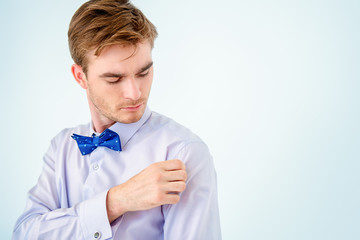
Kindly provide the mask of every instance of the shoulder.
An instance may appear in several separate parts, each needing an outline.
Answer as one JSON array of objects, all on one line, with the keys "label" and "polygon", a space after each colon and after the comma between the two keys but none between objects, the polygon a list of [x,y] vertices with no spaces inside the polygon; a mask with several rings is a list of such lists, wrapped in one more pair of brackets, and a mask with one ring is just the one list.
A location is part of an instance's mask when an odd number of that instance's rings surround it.
[{"label": "shoulder", "polygon": [[158,134],[169,135],[169,137],[179,140],[181,140],[189,142],[202,142],[202,141],[199,136],[198,136],[191,131],[191,130],[168,117],[153,111],[152,114],[147,123],[149,127],[153,130]]},{"label": "shoulder", "polygon": [[62,130],[57,134],[53,137],[47,150],[44,156],[43,160],[49,164],[54,161],[56,168],[62,169],[62,163],[70,159],[69,156],[73,156],[73,153],[78,153],[77,143],[71,137],[73,133],[84,134],[84,135],[90,131],[90,124],[84,124],[71,128],[66,128]]},{"label": "shoulder", "polygon": [[201,138],[185,127],[173,120],[165,116],[155,112],[153,112],[148,124],[154,128],[156,139],[154,137],[154,142],[159,141],[159,139],[165,139],[167,151],[168,152],[167,159],[181,159],[186,165],[188,176],[192,177],[196,175],[199,180],[201,178],[205,180],[210,176],[214,176],[215,170],[213,160],[213,158],[207,145]]},{"label": "shoulder", "polygon": [[196,151],[202,149],[208,150],[207,146],[201,138],[186,127],[182,125],[170,118],[156,112],[152,111],[151,117],[150,117],[141,130],[143,132],[148,136],[150,135],[154,143],[160,143],[163,147],[165,144],[170,158],[176,157],[180,152],[187,151]]}]

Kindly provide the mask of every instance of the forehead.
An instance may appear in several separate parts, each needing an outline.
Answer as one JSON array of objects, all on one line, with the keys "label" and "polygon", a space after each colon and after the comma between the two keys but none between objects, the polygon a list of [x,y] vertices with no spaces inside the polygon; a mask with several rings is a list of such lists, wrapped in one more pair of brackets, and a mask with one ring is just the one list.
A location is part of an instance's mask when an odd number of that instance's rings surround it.
[{"label": "forehead", "polygon": [[95,56],[95,50],[89,51],[87,55],[88,61],[88,70],[90,71],[91,69],[100,71],[103,70],[107,70],[128,71],[135,70],[142,67],[152,61],[151,50],[152,50],[150,42],[142,42],[135,45],[111,45],[103,49],[99,56]]}]

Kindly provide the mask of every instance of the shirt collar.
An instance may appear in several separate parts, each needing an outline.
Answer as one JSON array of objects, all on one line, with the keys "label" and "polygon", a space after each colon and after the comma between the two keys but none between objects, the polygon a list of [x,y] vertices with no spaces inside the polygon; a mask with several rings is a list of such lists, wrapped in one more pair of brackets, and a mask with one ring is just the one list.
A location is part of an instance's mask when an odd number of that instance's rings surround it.
[{"label": "shirt collar", "polygon": [[[132,123],[127,124],[123,123],[117,122],[110,127],[108,128],[111,130],[115,132],[119,135],[121,143],[121,147],[123,148],[132,137],[140,128],[149,118],[151,116],[151,112],[149,108],[147,106],[146,108],[143,115],[139,121]],[[97,136],[98,135],[93,129],[93,124],[91,121],[90,126],[90,137],[94,132]]]}]

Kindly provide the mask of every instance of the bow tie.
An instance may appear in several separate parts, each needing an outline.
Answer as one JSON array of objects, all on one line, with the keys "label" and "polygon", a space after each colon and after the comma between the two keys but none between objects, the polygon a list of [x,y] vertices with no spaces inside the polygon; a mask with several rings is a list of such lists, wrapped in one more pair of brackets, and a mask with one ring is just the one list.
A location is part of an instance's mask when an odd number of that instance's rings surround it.
[{"label": "bow tie", "polygon": [[94,134],[90,137],[74,134],[71,136],[77,143],[80,151],[82,155],[90,154],[93,151],[99,146],[104,146],[116,151],[122,151],[120,139],[117,133],[111,130],[107,129],[98,136]]}]

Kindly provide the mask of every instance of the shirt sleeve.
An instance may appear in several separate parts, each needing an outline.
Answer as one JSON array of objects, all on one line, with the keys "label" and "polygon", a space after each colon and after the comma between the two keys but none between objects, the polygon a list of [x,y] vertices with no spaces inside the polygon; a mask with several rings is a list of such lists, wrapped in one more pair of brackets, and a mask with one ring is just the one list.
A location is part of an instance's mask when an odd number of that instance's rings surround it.
[{"label": "shirt sleeve", "polygon": [[188,144],[182,148],[176,157],[185,163],[188,177],[186,184],[186,190],[181,193],[180,200],[176,205],[163,205],[163,212],[165,220],[164,227],[164,240],[188,239],[205,240],[217,240],[221,239],[221,233],[219,215],[217,193],[217,186],[216,173],[214,167],[212,158],[206,145],[202,142],[195,142]]},{"label": "shirt sleeve", "polygon": [[111,227],[108,221],[106,207],[106,201],[107,191],[101,193],[89,199],[68,208],[62,208],[66,203],[59,199],[59,195],[56,185],[54,149],[52,144],[44,157],[44,164],[42,172],[35,187],[30,190],[28,194],[27,202],[24,213],[20,216],[15,225],[12,239],[104,239],[110,239],[112,235]]}]

